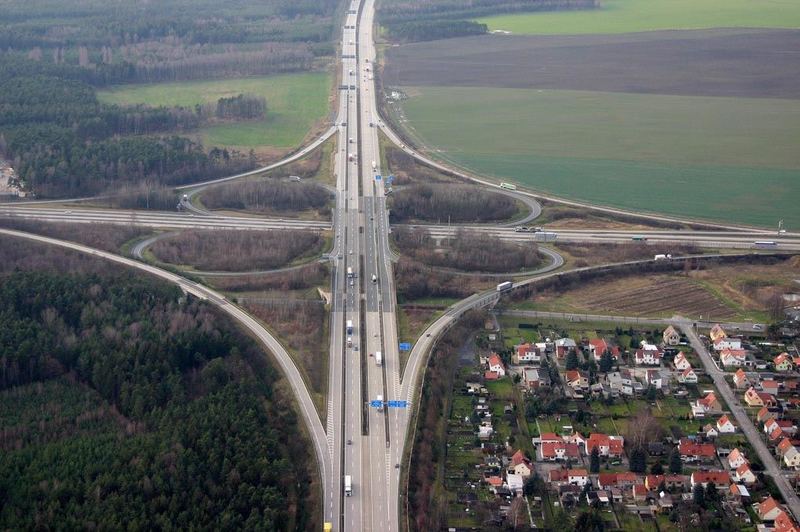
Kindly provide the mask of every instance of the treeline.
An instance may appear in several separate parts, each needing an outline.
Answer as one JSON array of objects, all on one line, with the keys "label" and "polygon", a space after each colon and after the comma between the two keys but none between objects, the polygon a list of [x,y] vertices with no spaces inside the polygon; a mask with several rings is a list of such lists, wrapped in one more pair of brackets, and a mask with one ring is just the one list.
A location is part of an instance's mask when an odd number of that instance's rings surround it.
[{"label": "treeline", "polygon": [[445,185],[416,184],[398,189],[390,199],[392,221],[399,222],[414,220],[446,223],[448,220],[454,223],[469,222],[485,222],[511,219],[518,211],[517,201],[508,196],[485,191],[475,186],[449,184]]},{"label": "treeline", "polygon": [[227,97],[219,98],[216,104],[215,114],[217,118],[224,119],[255,119],[265,117],[267,107],[266,100],[262,97],[251,95],[240,94],[234,97]]},{"label": "treeline", "polygon": [[379,15],[381,22],[385,24],[412,21],[440,19],[468,19],[482,16],[513,12],[588,9],[599,8],[600,0],[438,0],[434,2],[427,0],[400,0],[392,2],[381,2],[379,9]]},{"label": "treeline", "polygon": [[390,38],[397,41],[422,41],[485,34],[489,27],[469,19],[481,16],[524,11],[546,11],[557,10],[590,9],[599,7],[600,0],[440,0],[433,2],[426,0],[401,0],[394,2],[382,2],[379,6],[379,18],[383,26],[387,28]]},{"label": "treeline", "polygon": [[93,0],[70,0],[56,3],[36,0],[11,0],[4,3],[0,39],[0,48],[5,49],[83,45],[91,47],[114,46],[151,41],[175,41],[189,43],[253,43],[269,41],[315,42],[329,39],[332,31],[333,16],[339,4],[338,0],[265,0],[254,4],[246,0],[232,0],[222,4],[209,0],[172,0],[154,3],[148,2],[104,3]]},{"label": "treeline", "polygon": [[436,243],[425,228],[395,228],[393,232],[394,241],[401,252],[419,261],[429,265],[467,271],[495,273],[514,272],[538,267],[543,261],[536,244],[528,243],[521,245],[505,242],[494,236],[474,231],[458,230],[453,238],[449,238],[437,248]]},{"label": "treeline", "polygon": [[160,107],[154,108],[142,105],[123,107],[98,103],[93,87],[83,82],[39,75],[20,75],[0,82],[0,130],[6,131],[32,124],[48,124],[74,132],[78,137],[86,139],[99,139],[115,135],[131,135],[159,133],[169,131],[195,129],[199,124],[199,118],[193,110],[176,107]]},{"label": "treeline", "polygon": [[435,298],[452,298],[463,299],[476,291],[474,283],[469,277],[435,270],[416,261],[401,257],[395,267],[395,274],[398,300],[402,303],[430,297]]},{"label": "treeline", "polygon": [[114,185],[149,180],[160,183],[174,184],[222,176],[255,167],[254,157],[216,149],[206,153],[201,146],[186,138],[173,136],[160,138],[134,135],[163,133],[168,131],[190,129],[197,126],[199,118],[193,111],[180,108],[121,107],[99,103],[93,88],[84,82],[43,76],[20,76],[0,82],[0,154],[11,161],[27,190],[44,197],[52,197],[98,193]]},{"label": "treeline", "polygon": [[[0,526],[4,529],[34,529],[56,521],[66,528],[197,528],[274,530],[305,527],[313,511],[308,505],[311,454],[294,428],[298,423],[289,399],[273,389],[277,377],[255,345],[206,304],[185,297],[178,288],[127,273],[103,274],[13,273],[0,282],[0,377],[1,401],[17,405],[11,415],[3,408],[0,462]],[[65,382],[90,388],[97,393],[81,398],[59,393]],[[36,435],[36,431],[51,426],[59,437]],[[34,407],[43,402],[54,406]]]},{"label": "treeline", "polygon": [[409,468],[408,487],[408,511],[409,529],[419,531],[440,530],[447,526],[447,505],[436,484],[442,482],[441,476],[447,457],[446,437],[448,420],[452,404],[454,376],[458,368],[457,360],[459,351],[470,332],[483,326],[485,315],[478,311],[469,311],[437,342],[428,362],[420,399]]},{"label": "treeline", "polygon": [[270,180],[245,181],[213,187],[204,192],[201,198],[204,205],[211,209],[224,209],[245,210],[258,212],[281,211],[302,211],[310,209],[316,209],[322,214],[328,214],[330,210],[329,206],[331,195],[326,189],[315,183],[268,179]]},{"label": "treeline", "polygon": [[265,270],[285,266],[294,260],[321,252],[325,239],[318,233],[307,231],[284,230],[274,231],[222,230],[195,230],[159,240],[153,244],[151,249],[155,256],[165,262],[181,265],[190,265],[198,270],[245,271]]},{"label": "treeline", "polygon": [[0,53],[0,72],[3,76],[28,75],[44,75],[81,81],[99,87],[116,84],[161,82],[261,75],[307,70],[311,68],[314,58],[314,48],[305,44],[281,43],[269,43],[243,49],[236,47],[187,47],[172,45],[128,46],[119,54],[120,59],[109,63],[95,63],[88,59],[83,63],[59,62],[46,56],[38,58],[40,54],[31,55],[12,52]]},{"label": "treeline", "polygon": [[42,197],[59,197],[98,193],[122,182],[130,183],[147,180],[167,184],[179,184],[224,176],[251,169],[255,166],[255,158],[238,153],[213,149],[206,153],[201,146],[186,138],[173,136],[160,138],[142,137],[112,138],[93,142],[66,128],[50,127],[44,124],[37,124],[14,129],[7,133],[4,152],[9,155],[26,187]]},{"label": "treeline", "polygon": [[389,35],[392,40],[399,41],[415,42],[450,38],[485,34],[488,30],[488,25],[467,20],[434,20],[430,21],[420,20],[397,23],[387,25]]}]

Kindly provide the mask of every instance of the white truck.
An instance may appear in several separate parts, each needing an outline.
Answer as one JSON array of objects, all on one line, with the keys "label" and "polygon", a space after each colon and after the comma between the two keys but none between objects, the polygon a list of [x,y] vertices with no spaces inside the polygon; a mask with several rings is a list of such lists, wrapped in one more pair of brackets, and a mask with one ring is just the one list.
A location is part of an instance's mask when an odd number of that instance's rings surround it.
[{"label": "white truck", "polygon": [[657,254],[653,257],[655,261],[672,259],[672,255],[670,254]]},{"label": "white truck", "polygon": [[377,366],[381,366],[382,364],[382,352],[380,351],[376,351],[375,356],[376,364]]},{"label": "white truck", "polygon": [[347,270],[347,277],[348,279],[352,279],[354,277],[354,273],[352,267],[348,267]]},{"label": "white truck", "polygon": [[346,323],[346,331],[348,335],[352,335],[353,333],[353,321],[351,320],[347,320]]},{"label": "white truck", "polygon": [[381,404],[377,407],[377,411],[379,412],[383,412],[384,408],[383,403],[383,396],[381,395],[377,395],[377,401]]},{"label": "white truck", "polygon": [[534,242],[554,242],[557,240],[558,234],[554,232],[542,231],[534,233]]},{"label": "white truck", "polygon": [[376,161],[372,161],[372,169],[375,170],[377,169],[377,166]]},{"label": "white truck", "polygon": [[345,495],[349,497],[350,496],[352,496],[352,479],[350,475],[345,475],[344,480],[344,485]]},{"label": "white truck", "polygon": [[353,337],[349,336],[347,338],[347,347],[350,348],[353,346],[352,338]]},{"label": "white truck", "polygon": [[497,285],[496,289],[498,292],[502,292],[508,290],[509,290],[513,287],[513,283],[511,281],[507,281]]},{"label": "white truck", "polygon": [[377,276],[374,274],[372,274],[372,282],[375,283],[377,282]]}]

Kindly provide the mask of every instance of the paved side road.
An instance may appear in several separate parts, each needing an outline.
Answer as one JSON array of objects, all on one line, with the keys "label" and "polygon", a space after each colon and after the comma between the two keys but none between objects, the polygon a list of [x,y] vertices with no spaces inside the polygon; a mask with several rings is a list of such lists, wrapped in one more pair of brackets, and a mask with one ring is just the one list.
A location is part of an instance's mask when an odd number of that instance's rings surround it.
[{"label": "paved side road", "polygon": [[694,350],[698,353],[707,373],[711,376],[717,388],[727,403],[729,408],[736,419],[741,429],[756,452],[764,465],[766,473],[773,478],[786,503],[786,505],[795,517],[800,516],[800,499],[783,475],[779,465],[760,436],[759,432],[724,378],[725,372],[717,368],[712,357],[696,333],[690,322],[686,321],[679,321],[675,323],[686,335]]}]

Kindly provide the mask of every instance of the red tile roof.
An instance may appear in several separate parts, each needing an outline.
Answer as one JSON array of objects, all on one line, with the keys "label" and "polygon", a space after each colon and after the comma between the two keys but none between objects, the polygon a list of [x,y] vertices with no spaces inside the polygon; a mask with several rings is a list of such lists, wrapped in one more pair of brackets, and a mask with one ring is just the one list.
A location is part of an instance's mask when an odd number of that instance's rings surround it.
[{"label": "red tile roof", "polygon": [[484,375],[485,380],[497,380],[499,379],[499,375],[497,372],[493,371],[486,371]]},{"label": "red tile roof", "polygon": [[698,444],[687,438],[680,439],[679,447],[679,451],[682,456],[694,456],[708,458],[715,456],[716,450],[714,444]]},{"label": "red tile roof", "polygon": [[765,500],[758,505],[758,512],[759,516],[763,519],[765,515],[766,515],[773,510],[780,507],[774,498],[770,496]]},{"label": "red tile roof", "polygon": [[696,471],[692,473],[692,484],[713,482],[716,486],[729,485],[730,483],[730,474],[725,471],[715,471]]}]

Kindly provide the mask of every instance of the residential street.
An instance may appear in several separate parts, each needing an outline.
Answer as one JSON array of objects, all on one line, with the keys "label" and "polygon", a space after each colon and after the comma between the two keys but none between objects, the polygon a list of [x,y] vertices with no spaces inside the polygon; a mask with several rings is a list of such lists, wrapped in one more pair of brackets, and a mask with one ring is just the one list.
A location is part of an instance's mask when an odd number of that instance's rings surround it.
[{"label": "residential street", "polygon": [[687,320],[673,322],[685,333],[694,350],[698,353],[706,371],[712,378],[716,387],[727,403],[739,426],[758,455],[765,467],[765,472],[773,478],[785,501],[787,506],[795,517],[800,516],[800,499],[783,475],[780,467],[762,439],[758,430],[748,416],[745,410],[724,378],[725,372],[717,368],[711,355],[707,350],[691,325]]}]

